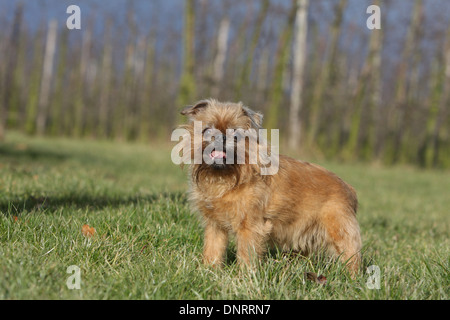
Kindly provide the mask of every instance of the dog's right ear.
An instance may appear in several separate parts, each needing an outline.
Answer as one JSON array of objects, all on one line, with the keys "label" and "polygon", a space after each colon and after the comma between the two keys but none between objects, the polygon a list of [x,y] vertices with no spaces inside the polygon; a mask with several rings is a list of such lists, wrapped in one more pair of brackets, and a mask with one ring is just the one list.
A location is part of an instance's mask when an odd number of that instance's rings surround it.
[{"label": "dog's right ear", "polygon": [[209,105],[209,101],[207,100],[202,100],[193,105],[187,106],[182,109],[180,113],[183,115],[191,117],[195,116],[199,111],[204,109]]},{"label": "dog's right ear", "polygon": [[256,129],[260,129],[262,125],[263,115],[262,113],[253,111],[248,107],[244,106],[243,109],[244,114],[249,118],[251,122],[252,128]]}]

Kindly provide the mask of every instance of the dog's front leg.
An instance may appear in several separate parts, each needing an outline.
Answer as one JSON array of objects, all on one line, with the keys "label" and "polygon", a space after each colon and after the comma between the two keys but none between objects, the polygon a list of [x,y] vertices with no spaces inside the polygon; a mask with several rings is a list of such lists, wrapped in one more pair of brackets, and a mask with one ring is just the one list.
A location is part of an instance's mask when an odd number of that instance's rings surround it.
[{"label": "dog's front leg", "polygon": [[265,243],[272,227],[272,225],[269,221],[263,222],[264,221],[258,222],[247,223],[245,219],[241,224],[239,228],[236,233],[237,241],[237,258],[239,263],[243,266],[252,266],[261,256],[265,250]]},{"label": "dog's front leg", "polygon": [[214,266],[218,266],[222,265],[224,257],[228,242],[228,231],[211,221],[207,221],[205,229],[204,243],[203,256],[203,263]]}]

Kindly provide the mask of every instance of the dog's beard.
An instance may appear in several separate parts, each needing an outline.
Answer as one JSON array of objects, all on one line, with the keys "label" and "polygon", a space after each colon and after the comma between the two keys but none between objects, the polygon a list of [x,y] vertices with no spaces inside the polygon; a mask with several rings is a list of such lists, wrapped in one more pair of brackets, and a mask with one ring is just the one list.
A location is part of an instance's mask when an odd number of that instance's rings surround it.
[{"label": "dog's beard", "polygon": [[[202,182],[215,183],[219,183],[219,180],[228,180],[236,186],[240,184],[242,172],[244,164],[238,164],[236,152],[237,150],[236,145],[225,144],[224,150],[216,144],[217,150],[215,149],[208,153],[210,163],[203,162],[193,166],[192,176],[197,185],[201,184]],[[205,152],[205,147],[204,145],[201,152]]]},{"label": "dog's beard", "polygon": [[226,179],[233,183],[234,187],[240,184],[241,178],[241,169],[239,164],[201,164],[193,166],[193,171],[192,173],[193,179],[197,185],[201,185],[203,182],[214,183],[220,183],[220,179]]}]

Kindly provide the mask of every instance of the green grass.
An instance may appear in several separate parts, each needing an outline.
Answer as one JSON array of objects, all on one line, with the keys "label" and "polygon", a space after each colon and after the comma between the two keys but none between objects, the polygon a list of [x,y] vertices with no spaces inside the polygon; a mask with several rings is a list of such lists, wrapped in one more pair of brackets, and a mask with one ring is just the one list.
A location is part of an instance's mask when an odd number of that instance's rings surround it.
[{"label": "green grass", "polygon": [[[202,228],[198,216],[189,210],[185,193],[187,185],[185,173],[170,162],[170,145],[151,145],[42,138],[29,138],[11,132],[6,142],[0,145],[0,299],[449,299],[449,265],[450,173],[443,171],[425,171],[404,167],[386,168],[360,164],[321,163],[357,188],[360,202],[359,218],[364,245],[364,269],[354,281],[346,274],[341,264],[319,257],[306,258],[285,255],[275,252],[269,253],[253,271],[243,271],[236,265],[233,241],[228,251],[227,265],[223,270],[208,269],[201,264]],[[67,267],[77,265],[81,271],[81,290],[71,290],[66,286]],[[369,275],[363,271],[370,265],[378,265],[381,272],[381,289],[370,290],[366,285]],[[324,286],[305,280],[306,271],[326,275],[328,283]],[[84,223],[96,228],[96,234],[90,239],[83,236],[81,229]]]}]

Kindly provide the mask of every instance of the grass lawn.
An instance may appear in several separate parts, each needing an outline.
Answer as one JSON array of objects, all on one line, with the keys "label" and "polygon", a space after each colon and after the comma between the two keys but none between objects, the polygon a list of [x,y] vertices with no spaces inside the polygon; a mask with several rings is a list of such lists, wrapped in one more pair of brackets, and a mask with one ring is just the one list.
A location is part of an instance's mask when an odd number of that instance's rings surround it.
[{"label": "grass lawn", "polygon": [[[449,299],[449,279],[450,171],[426,171],[405,167],[386,168],[360,164],[320,163],[354,186],[358,192],[360,207],[358,214],[364,245],[364,269],[355,281],[345,273],[341,264],[322,257],[307,258],[270,252],[252,272],[242,272],[236,264],[234,242],[229,248],[226,268],[220,270],[205,268],[201,263],[202,241],[202,226],[196,214],[190,212],[185,193],[187,185],[185,174],[170,161],[170,145],[163,146],[49,138],[31,138],[11,132],[4,143],[0,144],[0,299]],[[370,289],[367,285],[369,274],[364,272],[369,265],[377,265],[380,271],[380,289]],[[69,289],[66,283],[71,274],[66,269],[73,264],[80,269],[81,289]],[[305,279],[304,272],[312,272],[326,276],[328,284],[322,285]],[[92,237],[83,236],[82,227],[86,224],[96,229]]]}]

